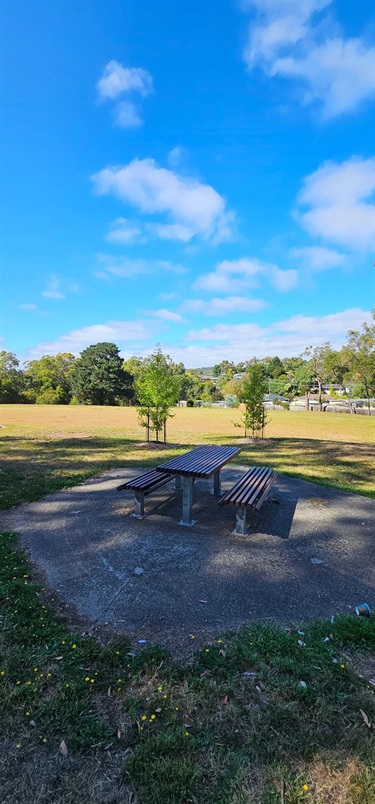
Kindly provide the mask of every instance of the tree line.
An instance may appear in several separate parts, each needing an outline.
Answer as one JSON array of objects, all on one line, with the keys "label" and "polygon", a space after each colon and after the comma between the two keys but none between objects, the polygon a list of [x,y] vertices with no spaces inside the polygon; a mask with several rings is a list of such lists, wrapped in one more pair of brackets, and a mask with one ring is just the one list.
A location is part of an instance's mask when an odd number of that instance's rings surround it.
[{"label": "tree line", "polygon": [[208,403],[223,400],[234,406],[243,400],[246,386],[254,366],[258,366],[257,375],[264,391],[290,400],[296,396],[306,396],[308,406],[309,394],[316,392],[322,408],[322,389],[325,384],[338,385],[343,396],[349,387],[348,400],[352,397],[366,398],[370,407],[370,399],[375,396],[375,311],[373,311],[371,324],[362,324],[361,330],[349,330],[345,343],[340,350],[334,350],[328,341],[315,348],[309,347],[299,356],[281,359],[276,355],[259,360],[255,358],[236,364],[226,359],[212,367],[210,377],[202,378],[202,372],[197,369],[187,370],[182,362],[176,363],[158,347],[146,358],[134,357],[124,361],[117,346],[112,343],[98,343],[85,348],[77,358],[69,353],[43,356],[39,359],[26,362],[22,368],[16,354],[6,351],[0,351],[0,403],[116,405],[138,405],[142,422],[159,432],[165,424],[165,411],[178,400],[185,400],[191,407],[198,400]]}]

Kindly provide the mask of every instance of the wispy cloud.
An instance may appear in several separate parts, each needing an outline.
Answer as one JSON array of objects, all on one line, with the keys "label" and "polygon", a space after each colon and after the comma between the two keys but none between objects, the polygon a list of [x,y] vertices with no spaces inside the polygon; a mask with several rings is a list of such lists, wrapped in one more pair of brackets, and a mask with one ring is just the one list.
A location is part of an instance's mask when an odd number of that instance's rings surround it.
[{"label": "wispy cloud", "polygon": [[98,254],[97,258],[100,268],[93,273],[98,279],[121,278],[132,278],[144,274],[157,274],[164,271],[178,275],[182,275],[186,273],[187,269],[178,263],[163,260],[131,259],[109,254]]},{"label": "wispy cloud", "polygon": [[106,240],[110,242],[124,244],[128,244],[132,242],[138,242],[144,239],[141,225],[138,221],[128,220],[124,218],[117,218],[111,225],[110,232],[106,235]]},{"label": "wispy cloud", "polygon": [[347,260],[347,256],[332,249],[316,246],[310,246],[308,247],[294,248],[289,251],[289,255],[299,261],[301,266],[315,272],[320,272],[344,265]]},{"label": "wispy cloud", "polygon": [[26,302],[25,304],[21,304],[17,307],[19,307],[19,309],[27,311],[37,311],[38,309],[37,305],[32,303],[28,304]]},{"label": "wispy cloud", "polygon": [[126,165],[107,167],[91,177],[95,191],[99,195],[110,194],[116,196],[126,203],[136,208],[144,215],[165,215],[167,219],[153,224],[148,224],[149,231],[159,238],[188,241],[195,237],[212,242],[222,242],[234,236],[234,213],[227,209],[225,199],[212,187],[192,177],[182,176],[171,170],[160,166],[152,159],[135,159]]},{"label": "wispy cloud", "polygon": [[327,162],[305,179],[304,185],[297,198],[298,209],[296,216],[302,227],[312,236],[353,249],[370,249],[373,243],[375,211],[375,205],[367,200],[373,194],[375,187],[375,160],[353,157],[343,163]]},{"label": "wispy cloud", "polygon": [[370,322],[371,313],[358,308],[351,308],[331,315],[311,317],[303,315],[294,316],[285,320],[276,321],[264,328],[253,322],[242,324],[218,324],[212,327],[190,330],[187,337],[192,344],[177,348],[168,345],[168,351],[175,360],[183,360],[189,366],[211,365],[225,358],[238,362],[244,359],[244,355],[248,358],[255,356],[259,358],[274,354],[284,357],[299,354],[309,345],[317,346],[324,340],[330,340],[334,348],[339,348],[344,343],[348,329],[359,329],[363,321]]},{"label": "wispy cloud", "polygon": [[219,317],[235,313],[243,313],[254,312],[264,308],[268,305],[263,299],[252,299],[241,296],[230,296],[223,298],[213,298],[208,300],[196,299],[188,299],[179,307],[183,311],[202,314],[206,316]]},{"label": "wispy cloud", "polygon": [[53,355],[62,352],[70,352],[77,356],[87,346],[101,342],[113,342],[120,346],[131,344],[131,348],[138,352],[138,343],[151,340],[158,334],[159,326],[156,322],[130,321],[110,321],[103,324],[96,324],[71,331],[57,339],[53,341],[41,343],[30,350],[29,357],[38,357],[45,354]]},{"label": "wispy cloud", "polygon": [[183,323],[184,319],[181,314],[171,311],[165,308],[160,309],[156,310],[151,313],[150,314],[164,321],[172,323]]},{"label": "wispy cloud", "polygon": [[219,263],[214,271],[199,277],[193,285],[193,290],[205,290],[218,293],[236,293],[250,288],[259,287],[261,277],[265,277],[274,288],[281,292],[289,291],[296,286],[298,279],[298,273],[295,269],[283,270],[275,265],[263,262],[259,258],[246,258],[235,260],[225,260]]},{"label": "wispy cloud", "polygon": [[346,38],[338,24],[328,10],[332,0],[247,0],[244,6],[258,15],[251,22],[244,58],[249,71],[259,65],[270,78],[277,76],[299,82],[302,87],[301,99],[305,105],[318,104],[325,120],[344,113],[353,111],[374,92],[374,66],[375,50],[359,38]]},{"label": "wispy cloud", "polygon": [[60,300],[65,298],[65,294],[61,292],[60,287],[60,280],[56,276],[52,276],[49,281],[46,290],[42,292],[42,295],[47,298],[50,298]]},{"label": "wispy cloud", "polygon": [[115,60],[111,60],[105,67],[101,77],[97,83],[97,88],[99,99],[103,101],[109,100],[116,101],[114,108],[114,121],[116,125],[125,128],[140,127],[143,123],[139,113],[139,110],[133,100],[126,99],[118,102],[120,96],[135,94],[145,97],[153,91],[153,80],[151,74],[146,70],[142,68],[127,68]]}]

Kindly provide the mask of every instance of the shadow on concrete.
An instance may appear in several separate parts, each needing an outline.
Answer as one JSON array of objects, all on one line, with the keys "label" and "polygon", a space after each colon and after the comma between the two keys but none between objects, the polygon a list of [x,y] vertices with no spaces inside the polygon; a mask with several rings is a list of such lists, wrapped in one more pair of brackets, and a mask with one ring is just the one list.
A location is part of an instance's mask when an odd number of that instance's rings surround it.
[{"label": "shadow on concrete", "polygon": [[[146,518],[140,521],[132,518],[133,497],[131,492],[116,492],[116,485],[140,471],[121,467],[71,489],[62,491],[7,513],[7,529],[19,532],[33,559],[44,571],[47,582],[69,604],[94,624],[106,624],[133,637],[165,644],[177,654],[187,649],[193,633],[199,642],[251,620],[271,618],[286,624],[353,610],[356,604],[366,600],[371,608],[375,603],[375,543],[373,537],[375,501],[279,475],[269,500],[249,517],[251,533],[246,537],[232,536],[235,514],[231,506],[218,506],[207,481],[197,481],[194,488],[194,513],[197,523],[192,529],[177,525],[181,515],[181,492],[176,492],[170,484],[146,498]],[[223,470],[223,489],[229,488],[247,466],[235,469],[232,465]]]}]

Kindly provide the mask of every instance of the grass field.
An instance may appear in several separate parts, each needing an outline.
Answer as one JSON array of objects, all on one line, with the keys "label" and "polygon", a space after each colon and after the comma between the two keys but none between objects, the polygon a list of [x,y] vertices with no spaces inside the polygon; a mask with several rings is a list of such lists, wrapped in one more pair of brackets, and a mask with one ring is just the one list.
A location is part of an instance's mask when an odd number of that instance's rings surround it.
[{"label": "grass field", "polygon": [[[0,444],[3,466],[0,476],[0,503],[3,508],[35,499],[51,491],[81,482],[92,474],[121,466],[152,466],[160,462],[159,452],[143,443],[144,431],[138,426],[136,409],[130,408],[43,406],[10,406],[3,406]],[[177,408],[168,425],[168,444],[165,459],[196,443],[239,443],[243,448],[240,459],[242,464],[266,464],[283,473],[342,489],[375,497],[374,473],[375,459],[375,421],[372,417],[283,411],[272,411],[264,440],[254,443],[244,442],[242,428],[235,427],[241,420],[241,411],[222,409],[193,409]]]},{"label": "grass field", "polygon": [[[187,661],[176,662],[158,645],[136,652],[125,638],[91,637],[88,626],[67,615],[64,604],[46,592],[13,534],[0,535],[0,804],[158,804],[375,804],[375,618],[347,616],[307,625],[302,636],[294,626],[288,630],[252,622],[237,633],[222,634]],[[20,406],[4,406],[2,416],[1,507],[6,508],[76,483],[93,474],[117,466],[148,466],[160,463],[160,451],[145,444],[133,409]],[[266,463],[282,472],[372,496],[373,422],[366,417],[279,412],[272,412],[265,441],[243,445],[241,463]],[[163,449],[163,459],[197,443],[241,443],[244,435],[232,424],[240,419],[240,412],[218,409],[177,409],[169,427],[170,445]]]}]

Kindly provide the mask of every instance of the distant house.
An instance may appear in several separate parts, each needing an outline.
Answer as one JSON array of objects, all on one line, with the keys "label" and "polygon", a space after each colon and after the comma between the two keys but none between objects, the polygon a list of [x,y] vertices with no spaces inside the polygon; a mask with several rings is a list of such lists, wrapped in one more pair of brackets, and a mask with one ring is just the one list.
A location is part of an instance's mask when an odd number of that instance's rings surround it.
[{"label": "distant house", "polygon": [[266,402],[274,402],[274,400],[277,400],[281,402],[289,402],[289,400],[278,394],[272,393],[268,393],[263,396],[263,401]]}]

